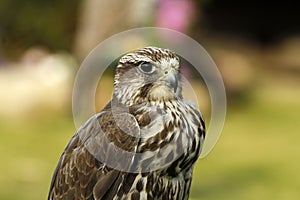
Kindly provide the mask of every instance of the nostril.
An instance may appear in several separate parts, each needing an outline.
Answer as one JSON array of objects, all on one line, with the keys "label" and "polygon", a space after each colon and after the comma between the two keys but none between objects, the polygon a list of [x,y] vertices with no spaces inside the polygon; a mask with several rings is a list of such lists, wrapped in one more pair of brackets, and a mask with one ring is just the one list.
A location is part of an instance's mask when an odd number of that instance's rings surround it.
[{"label": "nostril", "polygon": [[165,71],[165,74],[168,74],[168,71]]}]

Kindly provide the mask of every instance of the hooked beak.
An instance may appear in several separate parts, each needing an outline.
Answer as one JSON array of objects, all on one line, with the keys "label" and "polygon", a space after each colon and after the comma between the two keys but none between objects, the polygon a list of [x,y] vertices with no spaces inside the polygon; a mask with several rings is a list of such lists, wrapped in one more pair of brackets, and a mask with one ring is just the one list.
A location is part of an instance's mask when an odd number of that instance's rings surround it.
[{"label": "hooked beak", "polygon": [[163,81],[167,83],[166,84],[170,87],[173,88],[174,92],[175,93],[176,93],[178,85],[178,75],[176,73],[172,72],[168,72],[163,78]]}]

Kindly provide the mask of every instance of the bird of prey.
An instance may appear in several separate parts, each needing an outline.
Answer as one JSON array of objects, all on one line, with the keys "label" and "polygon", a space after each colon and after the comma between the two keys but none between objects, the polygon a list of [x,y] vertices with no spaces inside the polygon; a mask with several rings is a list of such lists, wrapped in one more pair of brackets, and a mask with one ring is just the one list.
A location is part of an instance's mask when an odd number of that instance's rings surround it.
[{"label": "bird of prey", "polygon": [[92,117],[78,129],[65,149],[55,170],[51,183],[48,200],[77,200],[81,199],[94,200],[187,200],[191,184],[193,167],[201,151],[205,136],[205,125],[201,114],[197,107],[190,102],[183,100],[179,58],[172,50],[149,46],[126,54],[117,63],[112,99],[102,111]]}]

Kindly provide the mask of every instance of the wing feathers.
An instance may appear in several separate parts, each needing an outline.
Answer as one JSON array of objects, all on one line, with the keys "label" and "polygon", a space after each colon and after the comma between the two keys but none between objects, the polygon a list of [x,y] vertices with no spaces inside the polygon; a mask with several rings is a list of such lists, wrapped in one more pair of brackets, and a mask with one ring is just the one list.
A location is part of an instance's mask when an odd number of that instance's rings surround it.
[{"label": "wing feathers", "polygon": [[[115,154],[113,147],[115,144],[120,148],[125,148],[126,151],[134,151],[138,142],[136,138],[125,133],[118,127],[112,114],[108,108],[106,111],[92,117],[86,124],[82,126],[72,138],[65,150],[54,173],[50,188],[48,200],[52,200],[91,199],[111,199],[115,196],[119,189],[118,185],[124,180],[124,174],[107,166],[98,160],[97,161],[97,156],[104,156],[105,159],[112,159],[110,155]],[[119,124],[128,124],[128,118],[123,122],[124,118],[119,118]],[[119,162],[123,162],[128,159],[121,156],[120,155]],[[127,129],[136,129],[136,126],[126,126]]]}]

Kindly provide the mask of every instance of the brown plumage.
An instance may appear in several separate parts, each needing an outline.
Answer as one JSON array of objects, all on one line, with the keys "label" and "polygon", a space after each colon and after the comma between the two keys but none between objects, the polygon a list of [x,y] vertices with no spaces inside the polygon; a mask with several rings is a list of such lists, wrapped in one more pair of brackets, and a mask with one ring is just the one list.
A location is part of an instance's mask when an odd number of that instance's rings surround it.
[{"label": "brown plumage", "polygon": [[125,55],[121,58],[117,67],[114,86],[114,92],[112,100],[102,111],[91,118],[81,127],[77,131],[65,149],[61,157],[53,176],[48,199],[53,200],[96,199],[113,200],[131,199],[138,200],[163,199],[186,200],[188,197],[192,176],[193,165],[199,156],[205,135],[205,129],[204,122],[198,109],[190,103],[185,102],[182,98],[179,71],[179,59],[173,52],[155,47],[147,47]]}]

